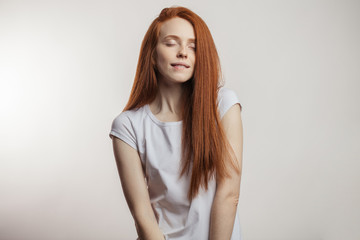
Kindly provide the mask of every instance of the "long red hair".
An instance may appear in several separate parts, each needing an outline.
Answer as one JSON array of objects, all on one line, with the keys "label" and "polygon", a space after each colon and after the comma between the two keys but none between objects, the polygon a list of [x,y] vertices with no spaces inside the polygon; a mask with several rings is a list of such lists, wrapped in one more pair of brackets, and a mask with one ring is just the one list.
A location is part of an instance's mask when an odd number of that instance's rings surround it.
[{"label": "long red hair", "polygon": [[218,92],[223,83],[219,82],[222,78],[220,62],[213,38],[205,22],[196,14],[190,10],[184,7],[171,7],[169,8],[164,8],[156,19],[154,19],[146,33],[141,46],[135,77],[129,100],[123,111],[129,110],[143,106],[152,102],[156,97],[158,90],[155,48],[157,44],[162,23],[172,18],[177,17],[183,18],[191,23],[194,29],[196,41],[196,54],[194,74],[192,78],[183,84],[184,90],[182,98],[182,117],[183,121],[182,132],[182,168],[180,177],[189,172],[192,165],[192,170],[190,188],[188,194],[188,199],[191,200],[197,195],[201,186],[208,190],[208,181],[215,175],[220,180],[230,176],[227,170],[229,162],[239,174],[241,170],[233,151],[226,137],[221,121],[217,106],[217,100]]}]

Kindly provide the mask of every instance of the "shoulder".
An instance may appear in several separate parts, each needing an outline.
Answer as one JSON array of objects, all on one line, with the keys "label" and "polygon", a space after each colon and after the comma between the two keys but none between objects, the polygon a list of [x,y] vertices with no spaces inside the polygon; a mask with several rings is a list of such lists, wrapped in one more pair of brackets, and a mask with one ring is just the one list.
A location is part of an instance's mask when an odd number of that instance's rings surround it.
[{"label": "shoulder", "polygon": [[[221,87],[218,92],[218,106],[221,119],[222,119],[229,110],[231,107],[236,108],[240,108],[239,112],[240,111],[242,111],[242,106],[238,97],[237,93],[233,90],[225,87]],[[234,107],[235,104],[240,106],[236,106]]]},{"label": "shoulder", "polygon": [[131,114],[132,116],[131,111],[126,111],[122,112],[115,117],[112,122],[112,130],[114,130],[116,131],[124,127],[129,126],[131,125],[132,121]]},{"label": "shoulder", "polygon": [[126,126],[135,124],[141,119],[143,114],[142,115],[143,110],[142,112],[143,107],[139,107],[141,108],[136,108],[131,110],[127,110],[122,112],[116,116],[113,120],[112,125],[112,127],[123,126],[125,125]]},{"label": "shoulder", "polygon": [[138,146],[137,145],[138,133],[141,129],[140,128],[144,113],[143,112],[143,107],[142,107],[134,109],[125,111],[124,111],[117,115],[112,122],[111,126],[111,130],[109,134],[109,135],[111,139],[113,135],[114,136],[124,141],[137,150]]}]

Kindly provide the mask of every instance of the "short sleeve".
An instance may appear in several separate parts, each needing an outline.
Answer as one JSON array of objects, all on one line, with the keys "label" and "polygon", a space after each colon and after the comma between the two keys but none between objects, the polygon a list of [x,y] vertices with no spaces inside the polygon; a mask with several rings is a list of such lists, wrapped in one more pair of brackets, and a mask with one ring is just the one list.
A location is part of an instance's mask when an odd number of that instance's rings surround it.
[{"label": "short sleeve", "polygon": [[111,130],[109,134],[110,139],[111,135],[116,137],[122,140],[136,150],[138,150],[137,144],[136,141],[136,137],[133,126],[130,119],[125,112],[123,112],[117,116],[113,121],[111,126]]},{"label": "short sleeve", "polygon": [[239,103],[240,107],[240,111],[242,111],[242,106],[235,91],[232,90],[224,87],[223,87],[219,90],[218,97],[218,106],[221,120],[225,114],[230,108],[232,106],[235,104]]}]

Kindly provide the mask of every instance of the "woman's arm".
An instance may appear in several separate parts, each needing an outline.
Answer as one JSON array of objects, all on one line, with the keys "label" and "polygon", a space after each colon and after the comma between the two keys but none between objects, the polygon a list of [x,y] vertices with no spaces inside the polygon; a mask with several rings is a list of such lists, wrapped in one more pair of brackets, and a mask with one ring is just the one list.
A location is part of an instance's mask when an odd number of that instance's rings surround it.
[{"label": "woman's arm", "polygon": [[[230,173],[232,178],[227,178],[220,182],[217,178],[217,186],[211,212],[210,229],[210,240],[230,240],[232,234],[237,208],[240,191],[241,173],[239,175],[232,167]],[[234,151],[235,155],[240,167],[242,166],[243,136],[243,132],[240,107],[239,104],[235,104],[225,114],[221,121],[228,139]]]},{"label": "woman's arm", "polygon": [[112,136],[113,142],[113,148],[119,174],[123,190],[128,206],[135,221],[136,229],[140,239],[143,240],[157,240],[164,239],[164,236],[159,227],[152,208],[143,172],[139,155],[137,151],[118,138]]}]

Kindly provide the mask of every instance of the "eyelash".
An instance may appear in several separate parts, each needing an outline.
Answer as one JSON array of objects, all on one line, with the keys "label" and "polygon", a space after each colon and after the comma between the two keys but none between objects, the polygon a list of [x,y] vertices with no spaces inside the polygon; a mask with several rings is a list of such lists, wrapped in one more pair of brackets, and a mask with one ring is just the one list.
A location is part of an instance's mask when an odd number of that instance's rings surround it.
[{"label": "eyelash", "polygon": [[[172,46],[176,44],[172,44],[168,43],[165,45],[170,46]],[[194,50],[196,50],[196,47],[190,47]]]}]

